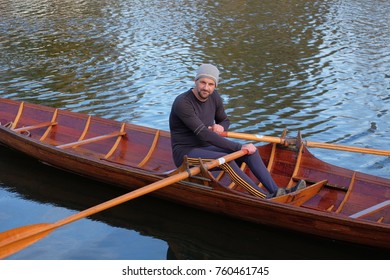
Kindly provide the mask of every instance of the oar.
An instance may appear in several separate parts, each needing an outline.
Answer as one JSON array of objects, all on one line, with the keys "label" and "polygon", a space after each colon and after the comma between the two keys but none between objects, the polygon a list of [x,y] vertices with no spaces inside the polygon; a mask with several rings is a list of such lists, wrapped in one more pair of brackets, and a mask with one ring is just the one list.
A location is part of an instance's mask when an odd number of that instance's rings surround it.
[{"label": "oar", "polygon": [[[43,238],[56,229],[62,226],[113,207],[130,200],[152,192],[190,177],[198,174],[201,172],[201,168],[197,166],[182,172],[181,172],[168,177],[128,193],[118,197],[92,207],[53,223],[47,223],[28,225],[13,229],[0,233],[0,260],[19,251]],[[248,153],[248,150],[241,150],[217,159],[205,163],[204,166],[207,170],[214,168],[222,164],[236,159]]]},{"label": "oar", "polygon": [[[308,147],[328,149],[338,150],[352,152],[380,155],[386,156],[390,156],[390,150],[382,150],[358,147],[335,144],[325,143],[310,141],[303,140],[302,142]],[[266,136],[251,134],[233,132],[229,132],[225,131],[221,136],[232,138],[255,141],[282,144],[289,144],[286,142],[291,141],[291,139],[287,140],[279,137]]]}]

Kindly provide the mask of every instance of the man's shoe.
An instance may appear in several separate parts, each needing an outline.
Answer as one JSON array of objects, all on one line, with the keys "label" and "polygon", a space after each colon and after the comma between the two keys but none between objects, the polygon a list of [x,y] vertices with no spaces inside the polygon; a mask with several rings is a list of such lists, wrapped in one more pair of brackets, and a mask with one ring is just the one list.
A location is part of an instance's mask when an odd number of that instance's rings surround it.
[{"label": "man's shoe", "polygon": [[297,184],[293,187],[289,189],[286,189],[287,193],[291,193],[302,189],[306,188],[306,182],[303,180],[299,180]]},{"label": "man's shoe", "polygon": [[283,195],[287,194],[287,192],[285,188],[279,188],[276,193],[274,197],[282,196]]},{"label": "man's shoe", "polygon": [[271,196],[266,198],[269,198],[276,197],[284,195],[300,190],[304,188],[306,188],[306,182],[303,180],[299,180],[297,184],[293,187],[288,189],[286,188],[279,188],[276,193],[269,195]]}]

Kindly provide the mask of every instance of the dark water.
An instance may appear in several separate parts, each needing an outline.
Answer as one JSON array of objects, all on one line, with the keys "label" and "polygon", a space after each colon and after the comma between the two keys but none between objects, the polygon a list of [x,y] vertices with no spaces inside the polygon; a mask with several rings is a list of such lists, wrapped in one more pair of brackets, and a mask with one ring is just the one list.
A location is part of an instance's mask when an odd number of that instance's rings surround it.
[{"label": "dark water", "polygon": [[[10,1],[0,0],[0,96],[42,104],[168,130],[169,108],[175,96],[191,87],[195,69],[202,62],[215,63],[221,70],[220,88],[233,124],[232,130],[278,136],[286,128],[293,137],[299,130],[308,140],[389,150],[390,128],[390,3],[384,0],[282,1],[179,1],[104,1],[98,0],[70,1]],[[227,219],[148,198],[142,198],[99,215],[61,228],[37,244],[11,257],[15,259],[116,259],[215,258],[363,258],[381,256],[376,251],[292,234]],[[51,169],[14,153],[0,149],[0,231],[27,224],[54,221],[119,194],[119,190],[108,191],[106,186]],[[390,177],[390,157],[312,150],[321,159],[343,166],[383,177]],[[264,242],[272,246],[264,250]]]}]

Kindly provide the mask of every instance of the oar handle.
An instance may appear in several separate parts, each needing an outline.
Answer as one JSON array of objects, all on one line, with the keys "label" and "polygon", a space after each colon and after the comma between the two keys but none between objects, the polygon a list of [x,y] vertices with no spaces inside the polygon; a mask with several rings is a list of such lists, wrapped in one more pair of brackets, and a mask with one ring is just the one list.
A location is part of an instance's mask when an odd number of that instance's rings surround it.
[{"label": "oar handle", "polygon": [[250,134],[233,132],[229,131],[225,131],[219,135],[225,137],[241,139],[254,141],[263,142],[273,143],[282,144],[286,144],[286,140],[282,138],[278,137],[267,136],[255,134]]}]

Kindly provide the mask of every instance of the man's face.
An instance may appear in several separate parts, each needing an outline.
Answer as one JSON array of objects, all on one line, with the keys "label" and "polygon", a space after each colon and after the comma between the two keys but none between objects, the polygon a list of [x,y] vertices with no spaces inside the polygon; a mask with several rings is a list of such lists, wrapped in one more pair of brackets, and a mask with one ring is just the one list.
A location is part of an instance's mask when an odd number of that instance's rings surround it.
[{"label": "man's face", "polygon": [[210,95],[214,92],[216,86],[214,80],[209,78],[203,77],[195,81],[195,93],[197,98],[201,101],[206,101]]}]

